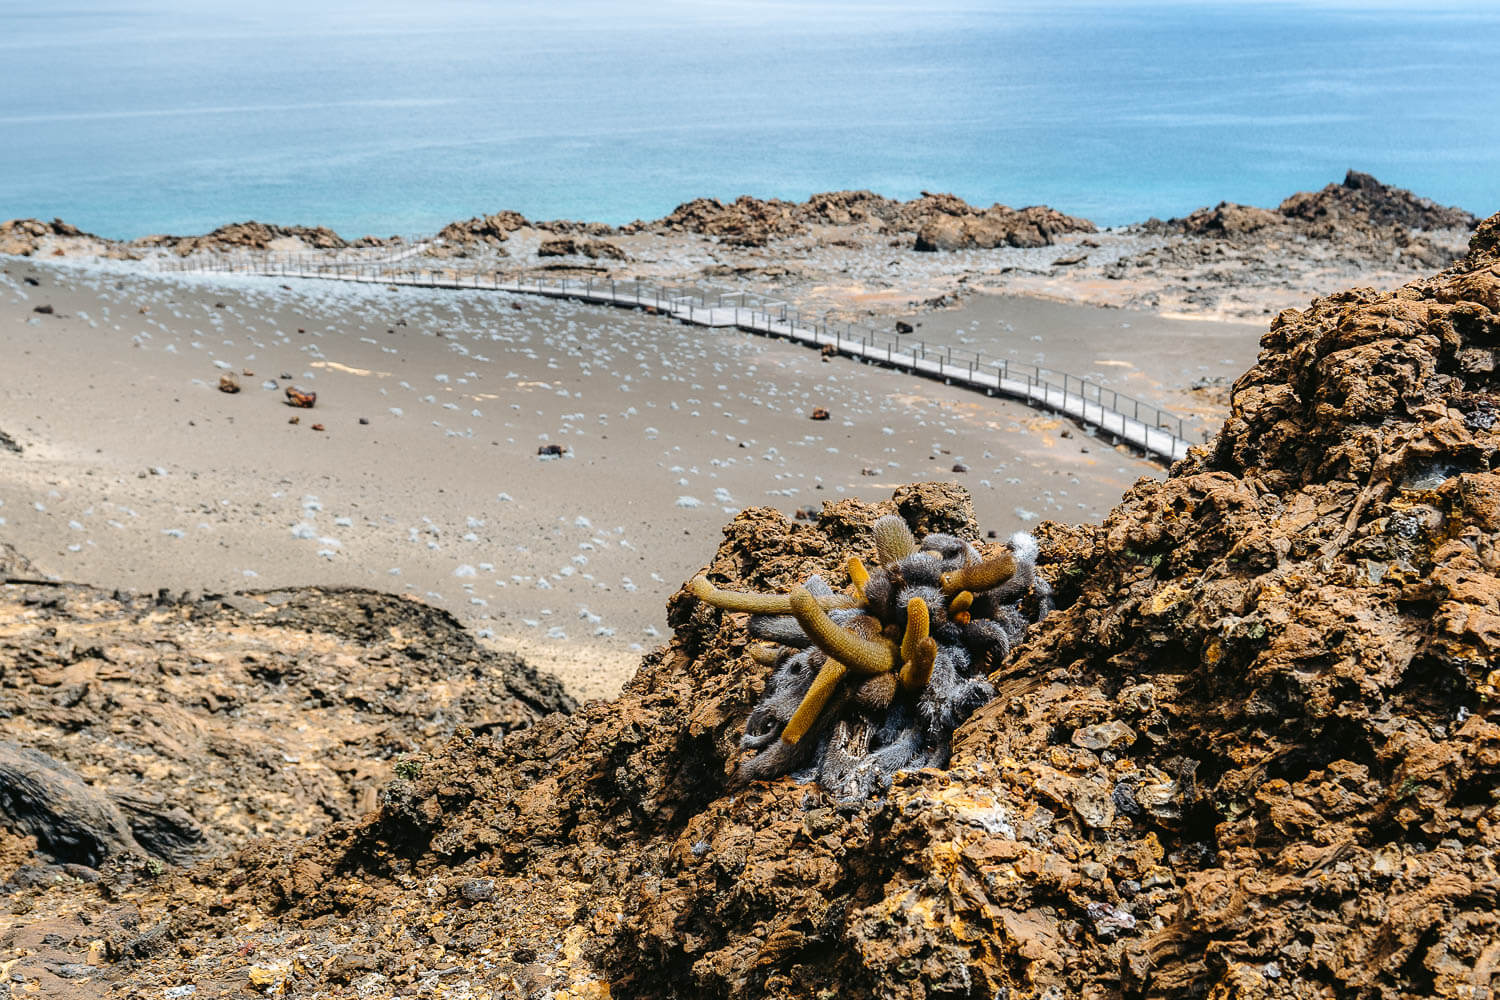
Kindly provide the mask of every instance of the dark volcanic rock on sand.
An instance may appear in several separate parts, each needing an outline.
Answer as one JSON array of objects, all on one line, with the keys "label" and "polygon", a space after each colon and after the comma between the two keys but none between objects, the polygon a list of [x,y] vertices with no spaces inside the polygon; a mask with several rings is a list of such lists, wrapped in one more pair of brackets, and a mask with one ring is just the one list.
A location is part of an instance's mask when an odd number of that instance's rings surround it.
[{"label": "dark volcanic rock on sand", "polygon": [[1396,226],[1420,230],[1458,229],[1473,230],[1480,220],[1471,213],[1457,207],[1443,206],[1405,190],[1384,184],[1368,174],[1350,170],[1341,184],[1329,184],[1319,191],[1294,194],[1282,202],[1277,211],[1284,217],[1314,222],[1326,220],[1336,225],[1342,219],[1352,218],[1366,221],[1377,226]]},{"label": "dark volcanic rock on sand", "polygon": [[1144,229],[1219,239],[1243,246],[1275,240],[1313,240],[1336,245],[1343,254],[1369,259],[1375,265],[1391,263],[1392,255],[1430,267],[1446,266],[1456,255],[1445,241],[1436,241],[1427,234],[1472,230],[1479,220],[1460,208],[1439,205],[1403,189],[1383,184],[1370,175],[1350,170],[1342,184],[1331,184],[1318,191],[1293,194],[1274,210],[1225,202],[1164,223],[1146,223]]},{"label": "dark volcanic rock on sand", "polygon": [[283,226],[250,221],[222,226],[204,235],[190,236],[154,235],[135,241],[133,245],[145,248],[166,247],[183,257],[199,251],[248,250],[268,250],[274,241],[282,239],[296,239],[309,249],[323,250],[342,249],[351,246],[379,245],[382,241],[366,236],[352,245],[330,229],[323,227]]},{"label": "dark volcanic rock on sand", "polygon": [[98,240],[94,235],[82,231],[60,219],[53,219],[50,223],[35,219],[11,219],[0,224],[0,254],[31,256],[37,251],[41,243],[51,237],[66,237]]},{"label": "dark volcanic rock on sand", "polygon": [[725,243],[736,246],[765,246],[772,239],[803,234],[806,230],[805,223],[800,219],[797,204],[774,199],[764,201],[748,196],[743,196],[727,205],[715,199],[701,198],[679,205],[671,214],[653,223],[638,223],[625,227],[624,232],[644,231],[687,232],[720,238]]},{"label": "dark volcanic rock on sand", "polygon": [[[260,836],[298,837],[369,810],[399,755],[437,747],[460,726],[497,734],[529,725],[548,712],[572,708],[558,683],[509,656],[484,651],[448,614],[408,599],[359,590],[316,588],[198,598],[109,594],[85,586],[37,582],[0,584],[0,712],[6,720],[4,739],[45,754],[100,800],[121,807],[148,851],[165,813],[199,853],[219,853]],[[60,860],[98,864],[89,843],[65,843],[33,828],[47,851]],[[0,546],[0,568],[8,578],[34,576],[29,566]],[[0,772],[17,758],[0,745]]]},{"label": "dark volcanic rock on sand", "polygon": [[441,240],[459,244],[481,243],[495,248],[508,240],[511,233],[529,225],[524,216],[516,212],[507,210],[491,215],[481,216],[462,221],[450,223],[438,232],[437,237]]},{"label": "dark volcanic rock on sand", "polygon": [[581,256],[592,259],[626,260],[627,256],[618,245],[604,240],[588,240],[569,237],[557,237],[543,241],[539,246],[536,254],[540,257]]},{"label": "dark volcanic rock on sand", "polygon": [[970,214],[937,214],[922,226],[917,234],[915,249],[921,251],[976,249],[991,249],[1003,246],[1030,248],[1052,245],[1057,235],[1073,233],[1092,233],[1098,231],[1088,220],[1069,216],[1045,206],[1035,206],[1014,210],[997,204],[990,209]]},{"label": "dark volcanic rock on sand", "polygon": [[742,196],[728,205],[715,199],[701,198],[678,206],[669,216],[651,223],[637,222],[621,230],[626,233],[646,231],[687,232],[716,237],[730,245],[758,247],[777,239],[806,234],[813,226],[877,225],[883,234],[917,233],[916,250],[944,250],[1006,246],[1031,247],[1049,245],[1057,234],[1096,231],[1092,223],[1043,206],[1015,210],[999,204],[981,210],[950,194],[923,193],[921,197],[904,203],[861,190],[817,194],[802,203]]}]

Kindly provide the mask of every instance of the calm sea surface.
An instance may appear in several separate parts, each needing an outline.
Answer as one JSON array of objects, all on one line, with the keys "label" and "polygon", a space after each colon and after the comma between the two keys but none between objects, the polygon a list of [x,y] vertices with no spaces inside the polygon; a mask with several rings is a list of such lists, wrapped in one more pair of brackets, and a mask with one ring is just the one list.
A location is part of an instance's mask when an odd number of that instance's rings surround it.
[{"label": "calm sea surface", "polygon": [[1484,215],[1500,208],[1500,5],[1381,7],[1374,11],[1289,3],[1212,5],[752,3],[504,3],[368,0],[232,3],[215,0],[0,0],[0,216],[57,216],[110,237],[200,231],[237,219],[329,224],[346,235],[429,232],[449,220],[510,207],[535,218],[591,218],[617,223],[660,216],[694,195],[804,197],[817,191],[864,187],[897,197],[949,189],[976,203],[1050,204],[1108,225],[1180,213],[1224,199],[1263,204],[1340,178],[1349,166]]}]

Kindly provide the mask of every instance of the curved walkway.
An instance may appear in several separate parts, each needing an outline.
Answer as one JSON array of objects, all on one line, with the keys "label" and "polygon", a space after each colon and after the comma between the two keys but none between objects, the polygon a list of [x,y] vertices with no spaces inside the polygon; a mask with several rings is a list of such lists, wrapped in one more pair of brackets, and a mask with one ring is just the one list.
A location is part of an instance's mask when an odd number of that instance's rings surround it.
[{"label": "curved walkway", "polygon": [[729,327],[782,338],[993,395],[1008,397],[1077,420],[1168,464],[1184,458],[1191,443],[1183,437],[1182,419],[1165,410],[1081,378],[1012,362],[989,360],[974,352],[932,347],[919,340],[894,338],[865,327],[807,319],[783,303],[746,303],[744,293],[726,293],[709,302],[709,295],[697,290],[674,290],[633,281],[554,279],[393,267],[409,254],[383,260],[320,258],[315,255],[245,254],[223,259],[174,261],[163,269],[192,272],[222,272],[419,287],[487,290],[570,299],[622,307],[647,309],[704,327]]}]

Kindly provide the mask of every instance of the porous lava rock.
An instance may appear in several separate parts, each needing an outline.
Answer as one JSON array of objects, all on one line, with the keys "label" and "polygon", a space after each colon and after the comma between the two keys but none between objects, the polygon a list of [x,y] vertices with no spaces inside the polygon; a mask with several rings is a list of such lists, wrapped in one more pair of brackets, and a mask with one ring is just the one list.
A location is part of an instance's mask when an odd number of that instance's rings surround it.
[{"label": "porous lava rock", "polygon": [[1179,222],[1181,231],[1189,235],[1219,237],[1236,237],[1258,232],[1271,227],[1277,227],[1286,225],[1286,218],[1275,211],[1231,202],[1222,202],[1211,208],[1200,208]]},{"label": "porous lava rock", "polygon": [[687,232],[716,237],[730,246],[764,247],[773,240],[807,234],[813,227],[874,225],[883,233],[925,233],[916,242],[916,250],[991,248],[1005,245],[1027,247],[1049,246],[1059,234],[1095,232],[1094,224],[1041,205],[1016,210],[998,204],[986,209],[976,208],[955,195],[923,192],[919,198],[903,202],[862,190],[819,193],[800,203],[743,196],[728,204],[704,197],[678,206],[670,215],[654,222],[637,222],[622,228],[621,232]]},{"label": "porous lava rock", "polygon": [[[813,787],[783,779],[730,788],[735,743],[769,670],[747,657],[745,623],[678,593],[669,604],[673,641],[648,656],[622,696],[505,736],[461,734],[384,789],[379,812],[303,841],[269,841],[185,872],[106,871],[97,885],[16,893],[26,917],[0,915],[0,947],[28,920],[56,920],[49,947],[80,955],[89,940],[106,941],[99,977],[124,996],[194,982],[208,995],[246,986],[310,993],[356,983],[362,996],[409,994],[455,982],[493,995],[672,997],[1473,997],[1493,994],[1500,971],[1500,800],[1500,448],[1496,364],[1500,343],[1500,215],[1482,224],[1460,265],[1388,293],[1359,288],[1277,316],[1256,365],[1235,384],[1231,417],[1210,446],[1194,449],[1163,481],[1141,480],[1098,527],[1038,526],[1040,562],[1060,605],[989,679],[998,694],[954,733],[950,767],[900,773],[887,796],[840,810]],[[958,486],[906,487],[887,503],[832,502],[808,525],[756,507],[731,521],[707,572],[739,590],[783,591],[813,572],[841,587],[846,556],[868,552],[875,517],[898,512],[914,530],[977,537],[972,508]],[[130,928],[168,928],[169,954],[126,959]]]},{"label": "porous lava rock", "polygon": [[1315,192],[1300,192],[1289,196],[1274,210],[1228,202],[1197,210],[1183,219],[1152,220],[1139,227],[1146,232],[1200,237],[1242,249],[1292,241],[1314,241],[1335,248],[1340,256],[1378,266],[1398,262],[1427,267],[1446,267],[1462,250],[1462,235],[1474,229],[1479,220],[1464,209],[1441,205],[1403,189],[1384,184],[1370,175],[1350,170],[1341,184],[1330,184]]},{"label": "porous lava rock", "polygon": [[972,249],[991,249],[1003,246],[1030,248],[1052,245],[1058,235],[1073,233],[1092,233],[1098,231],[1088,220],[1070,216],[1045,206],[1032,206],[1018,210],[997,204],[986,210],[969,214],[938,213],[923,224],[916,235],[915,250],[927,252]]},{"label": "porous lava rock", "polygon": [[643,223],[625,228],[626,233],[645,229],[670,232],[689,232],[718,238],[728,245],[752,247],[766,246],[771,239],[805,233],[805,225],[798,217],[798,205],[778,199],[763,200],[747,196],[742,196],[729,204],[710,198],[699,198],[680,205],[669,215],[653,223]]},{"label": "porous lava rock", "polygon": [[1378,226],[1397,226],[1415,230],[1474,229],[1480,219],[1464,209],[1442,205],[1407,190],[1384,184],[1370,174],[1349,170],[1341,183],[1328,185],[1316,192],[1300,192],[1285,199],[1276,210],[1284,217],[1309,221],[1337,220],[1343,217],[1354,217]]},{"label": "porous lava rock", "polygon": [[[225,851],[267,835],[298,838],[370,810],[400,755],[438,747],[462,726],[497,733],[525,727],[547,713],[573,707],[558,682],[510,656],[485,650],[448,614],[416,601],[363,590],[315,588],[211,596],[139,595],[47,581],[11,549],[0,547],[0,714],[6,721],[0,748],[0,772],[28,773],[62,802],[41,802],[28,812],[50,813],[63,825],[101,826],[76,814],[122,812],[140,844],[107,829],[51,837],[45,815],[20,831],[37,837],[54,860],[94,865],[120,843],[172,861]],[[0,802],[16,790],[0,773]]]},{"label": "porous lava rock", "polygon": [[8,220],[0,223],[0,253],[21,256],[30,256],[36,253],[46,241],[59,237],[98,240],[95,236],[84,232],[60,219],[53,219],[50,223],[33,218]]},{"label": "porous lava rock", "polygon": [[[295,240],[308,249],[324,250],[343,249],[353,245],[326,227],[285,226],[258,222],[254,220],[220,226],[207,234],[192,236],[154,235],[135,241],[130,245],[142,248],[163,247],[182,257],[202,251],[269,250],[277,240]],[[379,245],[382,241],[367,237],[357,242],[360,246]]]},{"label": "porous lava rock", "polygon": [[605,240],[589,239],[580,239],[569,236],[560,236],[542,241],[537,250],[538,257],[581,256],[591,260],[602,259],[622,261],[627,259],[625,252],[616,244]]},{"label": "porous lava rock", "polygon": [[529,226],[527,219],[518,212],[507,210],[493,214],[450,223],[437,233],[438,239],[457,244],[483,244],[495,249],[509,239],[511,233]]}]

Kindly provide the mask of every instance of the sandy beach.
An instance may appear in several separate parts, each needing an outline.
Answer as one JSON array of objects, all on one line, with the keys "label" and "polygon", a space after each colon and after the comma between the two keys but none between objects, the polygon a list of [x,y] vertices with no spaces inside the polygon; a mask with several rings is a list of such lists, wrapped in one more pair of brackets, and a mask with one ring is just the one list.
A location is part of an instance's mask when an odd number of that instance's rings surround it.
[{"label": "sandy beach", "polygon": [[[404,592],[448,609],[490,642],[557,673],[579,698],[611,696],[664,634],[664,600],[698,569],[729,515],[749,505],[773,506],[787,515],[838,497],[885,498],[894,486],[916,480],[959,481],[972,491],[982,525],[1002,536],[1040,519],[1095,521],[1135,480],[1165,471],[1053,415],[737,331],[707,331],[641,313],[493,293],[405,289],[246,277],[157,276],[131,265],[10,259],[0,274],[0,349],[9,360],[0,425],[23,450],[0,452],[0,532],[50,576],[123,588],[226,591],[303,584],[348,584]],[[1138,313],[984,295],[957,309],[911,316],[932,341],[977,344],[990,353],[1074,368],[1143,395],[1184,393],[1193,378],[1242,370],[1259,334],[1252,325],[1194,324]],[[317,392],[313,410],[284,404],[286,386]],[[227,374],[243,387],[236,395],[217,388]],[[548,444],[562,447],[561,458],[537,455]]]}]

